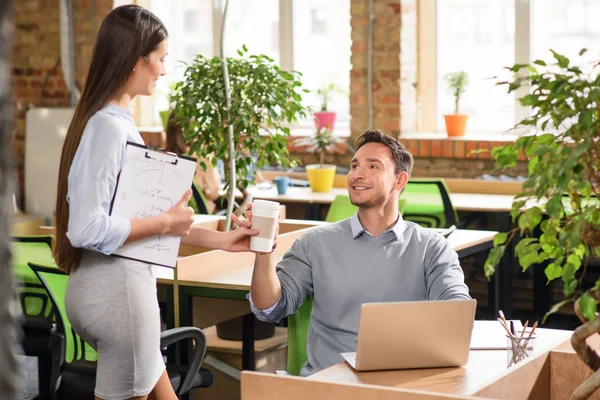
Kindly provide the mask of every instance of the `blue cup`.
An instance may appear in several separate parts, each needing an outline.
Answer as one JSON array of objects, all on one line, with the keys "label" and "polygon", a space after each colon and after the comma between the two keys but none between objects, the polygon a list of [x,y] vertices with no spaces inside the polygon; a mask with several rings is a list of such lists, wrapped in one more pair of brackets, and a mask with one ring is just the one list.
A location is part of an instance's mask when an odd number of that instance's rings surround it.
[{"label": "blue cup", "polygon": [[278,194],[282,195],[285,194],[290,184],[290,180],[289,177],[285,176],[279,176],[274,178],[274,182],[275,182],[277,188]]}]

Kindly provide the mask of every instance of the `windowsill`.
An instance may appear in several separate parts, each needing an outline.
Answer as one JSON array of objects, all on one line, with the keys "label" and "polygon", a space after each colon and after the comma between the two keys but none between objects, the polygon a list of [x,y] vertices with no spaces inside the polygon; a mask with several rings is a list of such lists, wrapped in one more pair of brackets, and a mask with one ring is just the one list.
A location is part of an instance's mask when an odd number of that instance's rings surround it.
[{"label": "windowsill", "polygon": [[410,132],[399,135],[401,140],[415,139],[426,140],[444,140],[467,141],[478,141],[501,142],[514,142],[519,136],[507,133],[494,133],[490,132],[482,133],[467,133],[463,136],[457,137],[448,137],[446,133],[440,132]]}]

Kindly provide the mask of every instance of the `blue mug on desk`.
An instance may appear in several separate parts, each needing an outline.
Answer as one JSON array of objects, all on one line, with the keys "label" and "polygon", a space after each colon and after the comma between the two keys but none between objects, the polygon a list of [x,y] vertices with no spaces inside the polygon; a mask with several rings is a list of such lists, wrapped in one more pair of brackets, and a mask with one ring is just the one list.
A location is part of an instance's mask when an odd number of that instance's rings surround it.
[{"label": "blue mug on desk", "polygon": [[278,194],[282,195],[286,193],[287,189],[290,185],[290,181],[289,177],[285,176],[279,176],[274,178],[274,182],[277,188]]}]

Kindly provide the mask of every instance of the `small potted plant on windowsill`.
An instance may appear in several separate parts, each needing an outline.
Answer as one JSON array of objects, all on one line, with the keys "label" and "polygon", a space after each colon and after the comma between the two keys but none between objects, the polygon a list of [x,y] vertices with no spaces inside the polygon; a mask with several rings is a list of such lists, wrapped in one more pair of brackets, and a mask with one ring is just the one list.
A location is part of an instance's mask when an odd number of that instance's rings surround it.
[{"label": "small potted plant on windowsill", "polygon": [[312,188],[313,192],[328,192],[332,189],[335,178],[336,169],[336,165],[324,163],[326,154],[340,154],[346,149],[352,151],[352,146],[349,145],[346,139],[335,135],[325,127],[318,128],[314,136],[298,138],[294,143],[296,146],[307,147],[303,150],[309,153],[313,153],[317,155],[318,164],[310,164],[305,167],[310,187]]},{"label": "small potted plant on windowsill", "polygon": [[464,136],[468,119],[468,115],[459,113],[459,105],[462,94],[464,93],[468,84],[468,76],[466,72],[462,71],[455,71],[444,76],[444,80],[446,81],[449,92],[453,95],[455,106],[454,114],[448,114],[444,115],[447,134],[449,136]]},{"label": "small potted plant on windowsill", "polygon": [[340,94],[344,92],[341,89],[337,84],[331,83],[326,83],[316,91],[317,95],[321,97],[321,110],[313,114],[314,116],[315,126],[317,130],[324,128],[326,128],[333,133],[336,117],[336,112],[328,111],[328,102],[333,94]]}]

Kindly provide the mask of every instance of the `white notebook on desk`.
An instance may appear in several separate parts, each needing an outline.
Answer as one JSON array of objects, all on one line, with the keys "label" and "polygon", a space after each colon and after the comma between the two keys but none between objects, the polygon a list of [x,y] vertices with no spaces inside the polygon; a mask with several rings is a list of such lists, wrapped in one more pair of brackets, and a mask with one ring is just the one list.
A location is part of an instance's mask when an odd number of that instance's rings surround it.
[{"label": "white notebook on desk", "polygon": [[[473,331],[471,336],[470,349],[473,350],[507,350],[509,345],[507,333],[497,320],[481,320],[474,322]],[[521,331],[523,327],[520,321],[514,319],[513,323],[516,331]],[[532,349],[531,345],[527,347]]]}]

